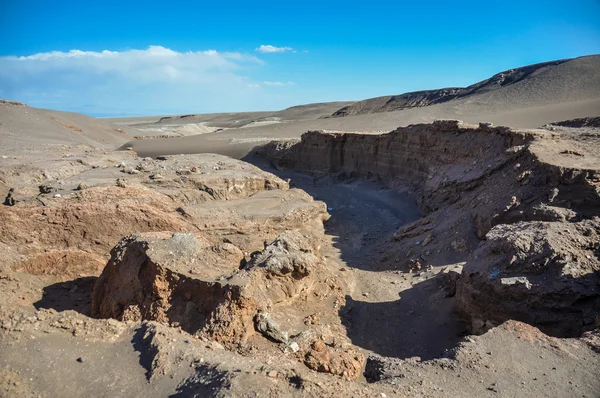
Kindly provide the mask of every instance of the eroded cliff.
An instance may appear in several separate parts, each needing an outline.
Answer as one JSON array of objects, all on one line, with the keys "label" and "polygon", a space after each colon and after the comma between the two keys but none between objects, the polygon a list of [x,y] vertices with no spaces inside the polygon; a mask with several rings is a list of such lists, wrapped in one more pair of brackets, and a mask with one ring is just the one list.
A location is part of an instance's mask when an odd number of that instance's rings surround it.
[{"label": "eroded cliff", "polygon": [[[308,131],[299,142],[273,143],[257,150],[257,154],[269,158],[276,167],[295,169],[321,176],[334,173],[343,178],[363,178],[381,180],[391,187],[410,189],[418,195],[423,217],[417,221],[400,228],[392,240],[381,244],[379,262],[381,268],[412,267],[416,264],[442,266],[458,262],[465,263],[461,277],[457,280],[457,311],[473,332],[481,332],[508,319],[522,320],[542,328],[545,332],[561,336],[573,336],[595,327],[595,318],[600,312],[600,264],[592,238],[598,231],[598,217],[600,213],[600,168],[598,162],[598,133],[558,127],[524,131],[486,125],[465,126],[456,121],[440,121],[400,128],[386,134],[362,134]],[[542,245],[548,249],[508,248],[513,236],[519,236],[533,246]],[[544,229],[555,230],[563,228],[565,232],[551,239],[539,234],[540,222]],[[559,254],[561,245],[569,245],[568,254]],[[579,244],[575,247],[566,242],[574,237]],[[522,259],[518,261],[511,260],[511,253]],[[524,249],[524,255],[514,254]],[[497,266],[509,262],[511,266]]]}]

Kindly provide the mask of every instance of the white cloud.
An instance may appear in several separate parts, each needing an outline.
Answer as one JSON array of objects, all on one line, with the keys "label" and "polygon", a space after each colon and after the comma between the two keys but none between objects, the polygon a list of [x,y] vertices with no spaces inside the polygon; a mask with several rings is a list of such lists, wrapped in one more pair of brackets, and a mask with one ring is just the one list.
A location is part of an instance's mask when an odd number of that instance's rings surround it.
[{"label": "white cloud", "polygon": [[272,81],[264,81],[262,84],[266,86],[282,86],[293,85],[294,83],[290,81],[286,82]]},{"label": "white cloud", "polygon": [[151,46],[146,49],[134,49],[123,51],[89,51],[73,50],[66,52],[55,51],[24,56],[0,56],[0,91],[5,98],[19,100],[34,106],[97,114],[157,114],[187,112],[206,112],[247,109],[259,107],[269,99],[257,97],[252,87],[258,83],[247,77],[264,63],[257,56],[241,53],[219,52],[215,50],[179,52],[160,46]]},{"label": "white cloud", "polygon": [[249,83],[248,82],[247,87],[251,88],[272,87],[280,87],[293,85],[296,83],[289,81],[285,82],[275,81],[262,81],[264,82],[256,83]]},{"label": "white cloud", "polygon": [[279,53],[289,51],[293,51],[293,48],[289,47],[278,47],[271,45],[261,45],[260,47],[256,48],[256,51],[263,53]]}]

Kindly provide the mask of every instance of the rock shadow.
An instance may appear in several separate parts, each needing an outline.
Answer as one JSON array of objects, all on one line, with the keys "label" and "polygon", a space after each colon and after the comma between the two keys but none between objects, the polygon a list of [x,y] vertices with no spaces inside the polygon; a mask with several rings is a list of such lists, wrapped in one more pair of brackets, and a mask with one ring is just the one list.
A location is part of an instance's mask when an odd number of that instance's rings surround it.
[{"label": "rock shadow", "polygon": [[453,313],[454,297],[449,297],[435,277],[415,284],[412,288],[399,292],[399,300],[391,302],[381,302],[373,303],[354,300],[350,296],[346,296],[346,305],[340,309],[340,317],[353,344],[383,356],[404,359],[412,357],[419,357],[423,360],[427,360],[444,357],[446,350],[453,349],[465,334],[466,330]]},{"label": "rock shadow", "polygon": [[98,278],[93,275],[88,277],[82,277],[69,281],[54,283],[43,288],[43,298],[33,304],[36,309],[52,309],[59,311],[73,310],[87,316],[91,315],[91,299],[93,287],[95,282]]},{"label": "rock shadow", "polygon": [[147,328],[144,324],[136,329],[132,338],[131,343],[135,351],[139,352],[139,362],[142,367],[146,370],[146,376],[147,380],[150,380],[152,373],[152,368],[153,356],[150,350],[149,344],[150,346],[151,337],[146,335]]},{"label": "rock shadow", "polygon": [[205,365],[196,366],[196,367],[194,376],[189,378],[176,389],[176,393],[170,395],[170,398],[187,398],[214,397],[219,396],[219,392],[226,388],[229,384],[228,376],[227,372],[217,370],[215,366]]}]

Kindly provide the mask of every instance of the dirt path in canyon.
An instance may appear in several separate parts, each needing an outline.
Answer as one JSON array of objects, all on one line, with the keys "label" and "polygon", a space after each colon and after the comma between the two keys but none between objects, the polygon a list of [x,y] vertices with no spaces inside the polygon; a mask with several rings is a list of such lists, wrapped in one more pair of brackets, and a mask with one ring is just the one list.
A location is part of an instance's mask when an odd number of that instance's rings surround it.
[{"label": "dirt path in canyon", "polygon": [[[423,269],[409,273],[399,269],[378,269],[381,243],[390,240],[399,227],[419,219],[420,212],[416,199],[407,188],[390,189],[380,182],[360,180],[340,179],[335,176],[318,177],[291,170],[280,170],[261,159],[250,159],[253,164],[284,179],[289,179],[291,184],[307,192],[314,198],[325,202],[331,217],[325,224],[327,242],[321,249],[328,261],[338,263],[341,268],[353,273],[354,287],[347,292],[346,305],[339,312],[350,338],[355,345],[371,352],[386,356],[400,358],[419,357],[425,360],[441,357],[446,349],[453,348],[464,333],[464,329],[452,314],[453,298],[447,296],[434,279],[443,267],[428,267],[423,263]],[[400,335],[403,343],[398,345]]]}]

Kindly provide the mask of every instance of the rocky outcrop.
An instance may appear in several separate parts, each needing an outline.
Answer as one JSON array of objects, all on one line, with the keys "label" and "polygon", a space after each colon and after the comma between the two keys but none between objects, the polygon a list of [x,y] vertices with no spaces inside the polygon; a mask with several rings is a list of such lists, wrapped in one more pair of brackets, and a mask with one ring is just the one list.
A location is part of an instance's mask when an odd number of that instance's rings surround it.
[{"label": "rocky outcrop", "polygon": [[256,154],[270,159],[278,167],[289,168],[321,175],[337,173],[343,176],[380,179],[391,186],[409,186],[422,192],[423,208],[439,209],[448,199],[455,201],[462,191],[474,189],[488,175],[520,155],[525,145],[544,132],[534,131],[515,131],[505,127],[491,127],[483,124],[478,127],[462,125],[459,121],[437,121],[432,124],[421,124],[401,127],[387,134],[369,134],[310,131],[304,134],[300,142],[284,143],[275,142],[257,149]]},{"label": "rocky outcrop", "polygon": [[331,116],[336,117],[340,117],[363,114],[386,112],[410,108],[426,106],[447,101],[457,97],[464,89],[462,88],[444,88],[446,89],[426,90],[406,93],[399,95],[378,97],[365,100],[346,106],[334,112]]},{"label": "rocky outcrop", "polygon": [[467,262],[457,288],[458,312],[467,322],[473,332],[480,333],[511,318],[532,324],[549,334],[564,337],[579,336],[585,331],[599,326],[600,316],[600,262],[598,256],[600,252],[600,218],[574,223],[546,222],[522,222],[494,227],[488,234],[485,243],[475,251],[472,259]]},{"label": "rocky outcrop", "polygon": [[[281,231],[291,226],[314,225],[322,230],[321,218],[326,216],[325,205],[296,190],[289,190],[286,182],[253,166],[218,155],[193,155],[166,157],[159,159],[133,159],[129,153],[119,153],[116,160],[110,156],[64,160],[41,160],[42,167],[15,168],[5,167],[0,173],[15,189],[6,188],[6,206],[0,206],[0,243],[8,245],[19,253],[31,259],[31,267],[14,266],[26,271],[34,268],[38,274],[59,275],[57,270],[76,269],[97,269],[92,273],[96,275],[101,271],[94,266],[98,263],[106,264],[110,250],[122,237],[137,233],[161,231],[178,231],[219,230],[216,242],[235,241],[244,251],[251,252],[261,248],[264,240],[271,240]],[[86,252],[95,259],[92,263],[76,264],[72,253]],[[247,202],[242,200],[252,196]]]},{"label": "rocky outcrop", "polygon": [[[328,327],[309,328],[293,337],[269,315],[269,310],[289,315],[290,308],[300,305],[308,305],[315,285],[321,282],[333,286],[323,258],[318,254],[318,239],[295,231],[285,231],[261,251],[252,254],[249,260],[233,245],[217,248],[201,236],[188,233],[151,233],[123,238],[111,252],[111,258],[95,284],[92,297],[92,317],[112,318],[122,321],[154,321],[179,328],[200,338],[213,339],[227,348],[248,349],[249,339],[262,334],[270,344],[277,343],[284,352],[292,353],[310,369],[340,376],[346,379],[356,379],[361,373],[365,358],[349,344],[339,345],[348,338],[332,334]],[[315,291],[314,298],[323,294]],[[324,343],[326,337],[331,344]]]},{"label": "rocky outcrop", "polygon": [[9,100],[0,99],[0,104],[14,105],[17,106],[26,106],[26,104],[21,102]]},{"label": "rocky outcrop", "polygon": [[10,188],[7,194],[3,203],[6,206],[14,206],[16,203],[16,201],[13,196],[14,194],[14,188]]},{"label": "rocky outcrop", "polygon": [[97,317],[124,320],[152,320],[181,327],[188,332],[209,335],[225,344],[234,345],[245,341],[248,336],[254,332],[254,319],[258,310],[268,308],[296,297],[314,283],[314,276],[309,279],[321,262],[314,249],[301,233],[290,231],[282,234],[247,263],[240,251],[232,245],[226,250],[217,250],[200,237],[187,233],[138,235],[122,239],[112,251],[110,260],[95,285],[92,300],[92,314]]},{"label": "rocky outcrop", "polygon": [[580,118],[563,121],[553,123],[548,126],[554,126],[569,127],[576,128],[587,127],[600,128],[600,116],[595,117],[590,117]]},{"label": "rocky outcrop", "polygon": [[198,331],[208,324],[214,311],[229,300],[244,305],[240,300],[241,285],[219,283],[214,276],[220,272],[231,272],[244,256],[233,248],[227,255],[213,256],[212,260],[221,260],[221,265],[208,261],[207,254],[215,251],[207,242],[188,233],[176,233],[167,238],[168,234],[133,236],[122,239],[111,252],[111,258],[95,285],[92,297],[92,316],[122,320],[154,320],[165,323],[180,325],[184,330]]}]

